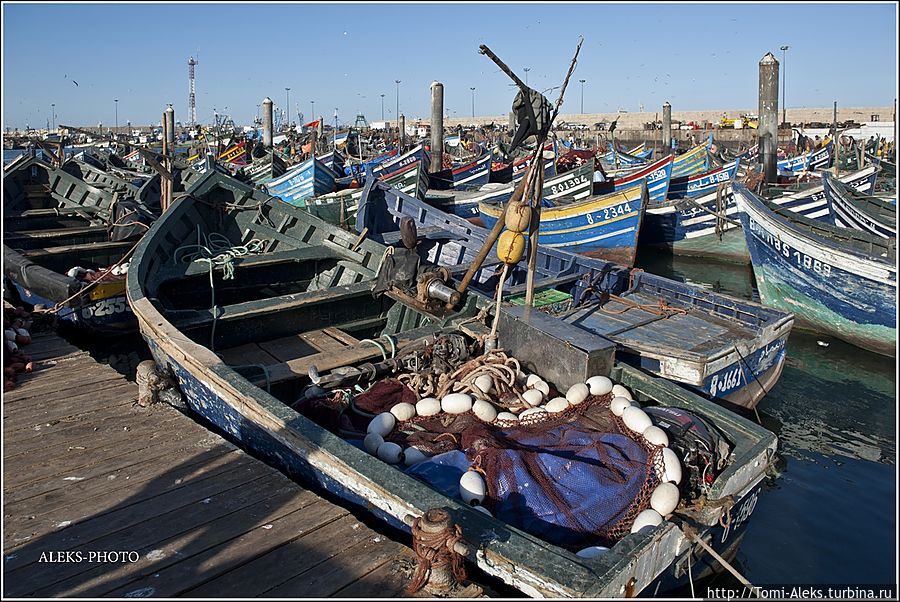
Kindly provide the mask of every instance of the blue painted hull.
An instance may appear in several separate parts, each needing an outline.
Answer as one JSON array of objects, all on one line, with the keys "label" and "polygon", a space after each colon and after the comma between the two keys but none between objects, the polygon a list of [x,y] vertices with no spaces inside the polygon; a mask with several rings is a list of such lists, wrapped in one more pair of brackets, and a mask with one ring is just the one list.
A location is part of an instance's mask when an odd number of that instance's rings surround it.
[{"label": "blue painted hull", "polygon": [[[545,207],[542,211],[539,238],[540,245],[573,253],[585,254],[602,258],[626,266],[633,266],[642,215],[646,205],[639,190],[635,188],[636,194],[627,195],[614,193],[608,197],[598,197],[570,203],[555,203],[556,207]],[[487,213],[483,204],[479,215],[486,228],[492,229],[497,220],[496,214]],[[492,206],[495,211],[499,211],[499,206]]]},{"label": "blue painted hull", "polygon": [[[485,192],[456,195],[448,199],[433,198],[428,201],[439,210],[467,219],[480,218],[479,203],[504,204],[511,198],[515,188],[514,184],[506,186]],[[554,202],[561,199],[584,199],[591,195],[593,167],[586,165],[545,180],[542,192],[543,202]]]},{"label": "blue painted hull", "polygon": [[832,157],[833,144],[829,143],[823,148],[813,152],[795,157],[781,160],[777,162],[777,167],[778,171],[788,171],[792,172],[801,171],[811,171],[817,169],[823,169],[829,167],[831,163]]},{"label": "blue painted hull", "polygon": [[725,166],[701,174],[672,180],[669,187],[667,198],[672,200],[687,197],[692,198],[701,196],[715,190],[719,184],[731,181],[739,167],[740,160],[738,159]]},{"label": "blue painted hull", "polygon": [[476,189],[488,183],[490,175],[490,169],[493,158],[493,152],[487,152],[471,163],[461,166],[452,169],[452,174],[453,188],[461,190],[470,189]]},{"label": "blue painted hull", "polygon": [[[721,207],[717,208],[717,194],[713,192],[695,199],[676,201],[657,206],[650,205],[645,213],[639,245],[669,249],[673,254],[712,257],[723,260],[741,263],[750,263],[750,255],[743,235],[734,235],[740,232],[738,210],[730,184],[723,192],[721,199]],[[821,185],[771,200],[779,206],[811,219],[816,219],[827,224],[833,224],[833,216]],[[867,192],[873,187],[876,171],[871,167],[842,177],[842,181],[862,192]]]},{"label": "blue painted hull", "polygon": [[312,159],[304,162],[291,169],[279,178],[271,181],[265,187],[268,193],[290,204],[302,207],[307,199],[333,191],[335,187],[336,174],[317,159]]},{"label": "blue painted hull", "polygon": [[[57,314],[60,321],[79,330],[92,334],[108,336],[130,333],[137,330],[138,324],[135,316],[131,309],[123,291],[122,295],[96,300],[89,300],[76,304],[69,302]],[[29,290],[13,281],[17,294],[22,301],[31,305],[43,305],[47,307],[54,307],[56,303]]]},{"label": "blue painted hull", "polygon": [[595,182],[594,190],[595,194],[606,194],[610,192],[622,192],[642,185],[642,181],[646,180],[650,205],[664,201],[667,196],[672,174],[673,164],[673,158],[669,156],[627,176],[614,179],[612,183],[608,182]]},{"label": "blue painted hull", "polygon": [[831,335],[868,350],[894,357],[896,353],[896,269],[893,258],[870,257],[855,249],[811,233],[785,217],[774,213],[742,185],[735,183],[735,194],[741,210],[741,222],[751,256],[760,296],[764,303],[793,312],[799,324],[820,333]]}]

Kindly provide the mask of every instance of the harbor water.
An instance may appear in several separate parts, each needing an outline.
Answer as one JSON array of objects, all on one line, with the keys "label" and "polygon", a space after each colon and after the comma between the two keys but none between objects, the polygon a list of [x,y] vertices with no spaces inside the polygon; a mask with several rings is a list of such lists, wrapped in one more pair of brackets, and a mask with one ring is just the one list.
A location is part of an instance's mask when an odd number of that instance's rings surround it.
[{"label": "harbor water", "polygon": [[[896,384],[896,360],[873,354],[831,338],[793,330],[788,341],[786,363],[779,381],[758,405],[759,418],[779,439],[778,476],[765,484],[733,566],[755,586],[806,585],[871,585],[896,584]],[[680,281],[686,281],[740,298],[758,300],[751,267],[649,252],[638,253],[637,267]],[[739,582],[726,572],[694,593],[705,598],[707,586],[743,589]]]}]

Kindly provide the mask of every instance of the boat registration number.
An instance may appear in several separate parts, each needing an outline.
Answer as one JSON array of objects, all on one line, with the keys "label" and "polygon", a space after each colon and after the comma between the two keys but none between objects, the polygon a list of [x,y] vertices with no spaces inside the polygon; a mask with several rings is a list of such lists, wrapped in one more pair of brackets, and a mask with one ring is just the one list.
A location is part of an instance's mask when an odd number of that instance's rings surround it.
[{"label": "boat registration number", "polygon": [[633,211],[628,202],[615,206],[603,209],[602,218],[600,216],[600,212],[597,213],[595,218],[595,214],[590,213],[586,214],[587,221],[592,224],[595,223],[595,220],[604,221],[624,215]]},{"label": "boat registration number", "polygon": [[124,312],[130,310],[125,297],[118,297],[103,300],[83,308],[81,312],[83,318],[87,319],[97,317],[102,317]]},{"label": "boat registration number", "polygon": [[733,530],[737,530],[743,523],[747,521],[753,512],[757,504],[759,493],[758,489],[750,496],[744,500],[740,507],[736,512],[732,512],[731,520],[726,524],[721,537],[721,543],[725,542]]},{"label": "boat registration number", "polygon": [[823,276],[830,276],[832,271],[832,266],[826,263],[814,258],[803,252],[793,248],[785,242],[774,236],[759,225],[756,221],[751,219],[750,222],[751,230],[758,234],[759,238],[782,255],[782,256],[796,264],[798,268],[808,271],[812,271]]},{"label": "boat registration number", "polygon": [[551,195],[556,195],[561,194],[569,190],[588,183],[588,180],[583,174],[555,185],[551,186]]}]

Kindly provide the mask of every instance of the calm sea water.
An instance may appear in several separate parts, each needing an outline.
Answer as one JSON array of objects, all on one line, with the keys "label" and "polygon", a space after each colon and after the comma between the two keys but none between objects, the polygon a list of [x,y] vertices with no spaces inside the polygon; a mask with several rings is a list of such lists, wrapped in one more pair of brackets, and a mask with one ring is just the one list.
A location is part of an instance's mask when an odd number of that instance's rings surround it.
[{"label": "calm sea water", "polygon": [[[781,378],[757,407],[763,425],[779,437],[780,476],[765,485],[736,558],[735,566],[753,585],[804,584],[896,584],[897,538],[896,360],[858,349],[834,339],[793,330],[788,341],[786,363]],[[637,267],[680,281],[687,281],[741,298],[759,300],[750,267],[641,252]],[[738,582],[727,573],[708,585],[741,588]]]}]

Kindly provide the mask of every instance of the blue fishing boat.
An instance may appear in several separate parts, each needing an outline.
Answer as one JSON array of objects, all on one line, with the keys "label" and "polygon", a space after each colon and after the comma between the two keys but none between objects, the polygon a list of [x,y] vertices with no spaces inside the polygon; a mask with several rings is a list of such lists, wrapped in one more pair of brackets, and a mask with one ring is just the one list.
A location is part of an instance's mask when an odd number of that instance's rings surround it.
[{"label": "blue fishing boat", "polygon": [[[650,204],[645,213],[639,245],[664,249],[676,255],[707,257],[738,263],[750,263],[750,256],[738,217],[739,210],[734,199],[730,181],[708,194],[695,198],[688,197],[659,204]],[[767,190],[766,197],[777,205],[811,219],[816,219],[825,223],[833,223],[833,213],[826,199],[823,186],[812,183],[806,183],[783,187],[773,187]],[[841,176],[841,181],[857,190],[868,191],[875,185],[876,168],[870,166],[862,170]]]},{"label": "blue fishing boat", "polygon": [[[505,184],[510,183],[517,184],[525,174],[531,162],[532,153],[526,156],[516,159],[501,167],[492,167],[489,177],[489,182]],[[549,142],[544,145],[542,159],[544,167],[544,176],[545,180],[557,175],[556,166],[557,154],[554,142]]]},{"label": "blue fishing boat", "polygon": [[847,185],[828,172],[823,172],[823,179],[824,191],[834,214],[835,225],[842,227],[855,229],[885,238],[896,237],[897,232],[896,223],[896,204],[888,202],[879,198],[861,193],[851,186]]},{"label": "blue fishing boat", "polygon": [[715,168],[706,172],[680,178],[672,178],[669,187],[667,198],[673,200],[688,197],[699,197],[715,189],[719,184],[732,180],[740,165],[740,158],[735,160],[721,167]]},{"label": "blue fishing boat", "polygon": [[[479,205],[483,203],[494,204],[505,204],[513,194],[516,185],[510,184],[502,185],[490,184],[477,191],[452,191],[448,192],[429,190],[424,197],[428,202],[443,211],[468,219],[480,218]],[[581,200],[591,196],[593,169],[592,164],[586,164],[548,179],[544,181],[542,198],[547,202],[556,202],[564,199]]]},{"label": "blue fishing boat", "polygon": [[613,149],[604,154],[600,158],[607,166],[626,167],[644,165],[652,154],[652,149],[645,150],[639,155],[628,152]]},{"label": "blue fishing boat", "polygon": [[318,160],[337,174],[341,174],[344,173],[345,161],[345,157],[338,150],[332,150],[322,155],[317,157]]},{"label": "blue fishing boat", "polygon": [[682,154],[675,156],[673,164],[671,178],[676,179],[702,173],[708,171],[711,166],[708,151],[711,142],[709,143],[695,146]]},{"label": "blue fishing boat", "polygon": [[317,159],[309,159],[291,168],[280,177],[270,181],[265,186],[266,192],[290,204],[301,206],[306,199],[334,191],[336,174]]},{"label": "blue fishing boat", "polygon": [[430,174],[430,188],[442,190],[475,190],[489,183],[490,171],[493,160],[493,153],[488,151],[472,161]]},{"label": "blue fishing boat", "polygon": [[642,182],[646,181],[648,192],[649,204],[663,202],[667,196],[672,174],[674,157],[669,155],[631,173],[617,177],[612,180],[598,181],[602,176],[599,171],[594,173],[594,180],[593,193],[598,196],[615,192],[621,192],[630,188],[642,186]]},{"label": "blue fishing boat", "polygon": [[[371,168],[372,175],[376,178],[382,178],[389,177],[404,168],[416,162],[422,162],[426,167],[426,172],[430,159],[430,154],[425,148],[424,144],[419,144],[406,152],[383,161]],[[367,170],[362,173],[367,173]]]},{"label": "blue fishing boat", "polygon": [[897,292],[896,269],[896,238],[887,239],[859,231],[826,224],[785,211],[760,198],[738,181],[733,187],[760,297],[764,304],[793,312],[799,326],[821,334],[830,335],[865,349],[892,357],[896,357],[896,304]]},{"label": "blue fishing boat", "polygon": [[[616,343],[623,360],[663,378],[677,382],[705,396],[751,409],[779,379],[785,357],[785,345],[794,320],[790,313],[721,295],[694,285],[679,283],[638,270],[630,270],[614,263],[539,245],[536,263],[535,294],[547,301],[538,304],[564,321],[594,335],[602,336]],[[488,236],[488,230],[375,182],[364,191],[357,217],[357,231],[366,231],[368,237],[387,243],[397,242],[400,221],[406,216],[414,220],[420,235],[419,252],[423,259],[445,267],[455,276],[461,276],[472,263]],[[502,267],[493,250],[470,283],[470,290],[489,298],[495,295]],[[504,296],[509,302],[521,304],[525,291],[525,268],[517,265],[504,282]],[[613,302],[604,302],[607,293],[617,296]]]},{"label": "blue fishing boat", "polygon": [[345,158],[343,169],[344,174],[348,176],[360,175],[365,174],[367,168],[374,168],[381,163],[390,160],[398,155],[397,148],[393,150],[364,161],[350,158],[351,162],[348,164]]},{"label": "blue fishing boat", "polygon": [[827,168],[831,165],[833,148],[833,143],[830,141],[820,149],[794,157],[784,159],[777,161],[777,168],[779,172],[787,172],[810,171]]},{"label": "blue fishing boat", "polygon": [[[647,203],[647,189],[645,184],[607,195],[582,199],[541,200],[539,241],[542,246],[604,259],[622,265],[633,266],[642,216]],[[504,203],[494,201],[479,203],[479,211],[482,223],[489,229],[501,218]]]}]

